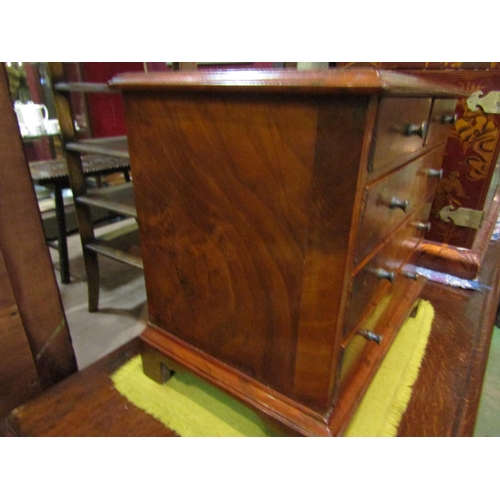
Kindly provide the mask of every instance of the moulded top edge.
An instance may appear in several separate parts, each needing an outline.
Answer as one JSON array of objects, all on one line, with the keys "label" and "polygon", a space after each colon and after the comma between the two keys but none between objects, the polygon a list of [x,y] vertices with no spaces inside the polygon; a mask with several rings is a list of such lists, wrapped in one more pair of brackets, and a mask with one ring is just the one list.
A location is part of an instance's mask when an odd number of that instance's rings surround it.
[{"label": "moulded top edge", "polygon": [[466,95],[459,87],[438,83],[428,79],[397,72],[372,69],[333,69],[302,71],[291,69],[268,70],[256,69],[230,69],[222,70],[171,71],[146,73],[130,73],[118,74],[109,81],[110,87],[124,91],[145,90],[160,90],[172,92],[201,91],[273,92],[288,93],[339,94],[347,93],[362,94],[427,95],[435,95],[449,97],[458,97]]}]

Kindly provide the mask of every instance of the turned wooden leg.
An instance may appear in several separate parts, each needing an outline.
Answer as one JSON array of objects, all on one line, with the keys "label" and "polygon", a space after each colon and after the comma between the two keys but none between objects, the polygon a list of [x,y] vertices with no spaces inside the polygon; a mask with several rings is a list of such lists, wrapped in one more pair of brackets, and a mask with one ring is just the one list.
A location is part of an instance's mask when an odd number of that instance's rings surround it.
[{"label": "turned wooden leg", "polygon": [[69,258],[68,253],[66,220],[64,202],[62,191],[63,187],[61,184],[56,184],[54,193],[55,197],[55,208],[57,227],[57,233],[58,247],[60,271],[61,282],[64,284],[70,283]]},{"label": "turned wooden leg", "polygon": [[88,248],[87,245],[93,243],[95,240],[91,209],[87,206],[79,204],[75,204],[76,211],[84,261],[87,281],[88,293],[88,308],[89,312],[94,312],[98,311],[99,301],[99,296],[100,280],[98,254],[93,250]]},{"label": "turned wooden leg", "polygon": [[99,303],[100,278],[98,256],[95,252],[84,249],[83,253],[86,271],[88,294],[88,308],[89,312],[94,312],[98,311]]}]

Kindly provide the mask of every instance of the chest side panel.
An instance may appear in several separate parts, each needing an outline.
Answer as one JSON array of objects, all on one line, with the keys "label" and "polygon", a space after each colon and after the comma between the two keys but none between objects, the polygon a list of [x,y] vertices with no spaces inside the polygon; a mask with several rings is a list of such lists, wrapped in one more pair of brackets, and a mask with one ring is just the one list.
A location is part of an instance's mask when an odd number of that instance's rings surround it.
[{"label": "chest side panel", "polygon": [[156,94],[128,99],[127,106],[129,123],[140,122],[142,127],[129,131],[129,143],[141,234],[150,321],[205,353],[282,392],[289,393],[295,353],[300,298],[307,238],[309,203],[313,170],[316,129],[316,104],[309,100],[228,95],[206,98],[199,96],[167,98]]},{"label": "chest side panel", "polygon": [[339,319],[342,315],[342,300],[347,278],[346,270],[350,267],[349,243],[360,171],[363,155],[367,156],[369,145],[366,134],[368,98],[343,98],[333,99],[322,104],[318,122],[317,147],[312,185],[308,235],[300,309],[300,320],[294,383],[295,397],[305,404],[323,412],[331,403],[331,381],[335,368],[335,351],[340,338],[338,329]]}]

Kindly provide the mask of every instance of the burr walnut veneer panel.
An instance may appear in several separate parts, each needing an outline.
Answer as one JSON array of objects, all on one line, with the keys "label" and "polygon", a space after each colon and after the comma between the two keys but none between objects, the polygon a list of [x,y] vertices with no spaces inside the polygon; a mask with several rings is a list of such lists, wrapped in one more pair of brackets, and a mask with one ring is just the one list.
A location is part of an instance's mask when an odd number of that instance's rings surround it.
[{"label": "burr walnut veneer panel", "polygon": [[[432,85],[419,79],[369,70],[304,72],[286,71],[238,71],[188,72],[181,74],[119,75],[110,84],[124,92],[128,137],[151,323],[143,333],[145,371],[161,380],[159,352],[168,368],[190,369],[294,430],[307,435],[329,435],[341,433],[398,330],[416,300],[425,281],[414,274],[413,257],[423,236],[435,183],[432,173],[440,164],[444,148],[439,139],[425,143],[434,97],[455,99],[456,90]],[[361,366],[339,384],[344,345],[358,334],[372,341]],[[393,268],[375,270],[381,292],[370,293],[350,322],[346,321],[348,306],[362,297],[363,279],[373,271],[364,267],[372,258]],[[392,192],[377,222],[368,223],[373,200],[369,194],[382,185]],[[374,331],[357,330],[354,325],[367,320],[380,302],[385,304]],[[376,225],[375,236],[362,245],[362,258],[354,259],[359,237]]]}]

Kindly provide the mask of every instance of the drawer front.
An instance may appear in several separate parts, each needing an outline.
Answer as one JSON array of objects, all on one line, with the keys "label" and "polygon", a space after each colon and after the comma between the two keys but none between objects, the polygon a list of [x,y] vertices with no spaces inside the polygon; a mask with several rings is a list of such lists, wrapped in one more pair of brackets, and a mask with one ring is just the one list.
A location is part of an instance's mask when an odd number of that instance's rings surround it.
[{"label": "drawer front", "polygon": [[340,360],[340,366],[339,379],[337,383],[341,393],[345,384],[356,370],[357,367],[360,361],[366,353],[367,348],[372,347],[371,342],[356,334],[349,342],[346,347],[341,349]]},{"label": "drawer front", "polygon": [[434,99],[428,131],[425,141],[426,146],[435,144],[444,143],[446,142],[448,135],[451,129],[450,124],[454,123],[456,104],[456,100],[452,99]]},{"label": "drawer front", "polygon": [[[379,357],[382,346],[375,341],[368,338],[365,333],[365,337],[359,334],[355,334],[347,343],[341,347],[339,363],[338,379],[336,383],[336,394],[341,393],[351,377],[357,372],[359,367],[363,364],[370,364],[373,359]],[[363,321],[358,330],[359,332],[371,332],[378,336],[378,330],[377,325],[383,324],[391,315],[394,307],[407,288],[407,279],[400,274],[393,285],[378,303],[369,316]]]},{"label": "drawer front", "polygon": [[418,152],[424,145],[425,134],[430,115],[432,99],[428,98],[383,98],[380,102],[377,123],[374,140],[374,151],[370,169],[372,179],[399,166],[410,154]]},{"label": "drawer front", "polygon": [[415,250],[425,234],[425,225],[429,216],[431,205],[430,201],[420,208],[397,232],[379,252],[366,263],[353,279],[350,301],[347,308],[344,331],[344,336],[348,335],[373,309],[382,296],[389,293],[399,275],[407,279],[415,279]]},{"label": "drawer front", "polygon": [[380,180],[366,189],[364,207],[360,222],[355,260],[356,264],[360,262],[411,213],[425,200],[434,193],[439,178],[434,175],[438,175],[444,152],[445,146],[442,146],[417,159]]}]

